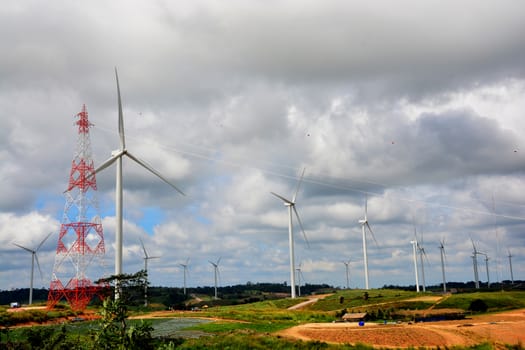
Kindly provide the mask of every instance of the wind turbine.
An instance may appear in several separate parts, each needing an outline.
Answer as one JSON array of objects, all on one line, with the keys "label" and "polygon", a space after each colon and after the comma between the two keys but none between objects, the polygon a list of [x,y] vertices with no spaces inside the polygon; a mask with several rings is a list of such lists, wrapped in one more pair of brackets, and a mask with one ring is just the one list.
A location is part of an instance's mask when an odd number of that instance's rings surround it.
[{"label": "wind turbine", "polygon": [[349,284],[349,269],[350,259],[347,261],[342,261],[345,266],[346,276],[346,289],[350,289]]},{"label": "wind turbine", "polygon": [[445,266],[444,262],[446,258],[444,246],[445,241],[443,238],[440,242],[440,246],[439,247],[440,251],[441,263],[442,272],[443,284],[443,292],[445,293],[447,292],[446,283],[445,270]]},{"label": "wind turbine", "polygon": [[41,278],[42,278],[42,273],[38,259],[37,254],[38,251],[44,243],[50,236],[52,233],[51,231],[40,243],[35,249],[31,249],[23,246],[16,243],[13,243],[14,245],[31,253],[32,255],[31,275],[30,280],[29,302],[29,305],[32,305],[33,293],[34,266],[35,262],[36,259],[37,266],[39,270]]},{"label": "wind turbine", "polygon": [[417,259],[417,255],[416,251],[418,243],[416,239],[413,240],[409,242],[413,245],[413,257],[415,276],[416,292],[418,292],[420,291],[419,287],[418,270]]},{"label": "wind turbine", "polygon": [[425,250],[422,244],[422,239],[423,241],[422,234],[421,235],[421,242],[417,241],[417,246],[419,254],[421,267],[422,279],[422,284],[423,292],[426,292],[425,271],[424,273],[424,258],[426,258],[428,263],[428,258],[426,254]]},{"label": "wind turbine", "polygon": [[186,278],[188,266],[189,261],[189,257],[185,260],[187,261],[183,264],[182,263],[178,264],[182,267],[183,267],[184,283],[184,295],[186,295]]},{"label": "wind turbine", "polygon": [[210,264],[213,265],[214,269],[214,283],[215,281],[214,288],[214,299],[218,299],[217,293],[218,279],[218,272],[219,274],[218,268],[221,258],[220,256],[216,263],[209,261]]},{"label": "wind turbine", "polygon": [[[116,220],[116,227],[115,231],[116,237],[115,268],[115,275],[121,275],[122,271],[123,227],[123,198],[122,175],[122,160],[125,155],[152,173],[172,187],[181,194],[185,195],[183,192],[165,178],[153,168],[143,161],[133,155],[126,149],[125,140],[123,116],[120,90],[117,70],[115,67],[115,72],[117,88],[118,102],[118,121],[119,143],[119,149],[112,152],[111,157],[104,162],[95,170],[95,174],[103,170],[116,162],[116,188],[115,192]],[[118,284],[115,287],[115,299],[119,299],[119,289]]]},{"label": "wind turbine", "polygon": [[363,247],[364,263],[365,285],[365,289],[368,290],[369,288],[368,262],[367,250],[366,233],[367,228],[368,230],[372,236],[373,239],[377,246],[377,242],[368,221],[367,216],[367,196],[365,199],[365,212],[364,219],[360,219],[358,222],[361,224],[362,232]]},{"label": "wind turbine", "polygon": [[473,261],[473,265],[475,281],[475,288],[478,289],[480,288],[479,283],[478,264],[477,260],[477,256],[479,253],[474,243],[471,236],[471,240],[473,248],[473,256],[472,254]]},{"label": "wind turbine", "polygon": [[513,273],[512,262],[512,258],[513,256],[511,254],[510,249],[508,249],[508,256],[510,271],[511,280],[511,284],[514,284]]},{"label": "wind turbine", "polygon": [[291,298],[296,298],[295,285],[295,268],[294,245],[293,229],[292,216],[292,211],[294,212],[303,234],[303,236],[308,246],[309,244],[303,226],[296,208],[296,197],[300,187],[300,185],[304,176],[305,169],[304,168],[295,192],[291,200],[284,197],[273,192],[270,193],[283,201],[284,205],[288,207],[289,225],[289,237],[290,271],[290,278]]},{"label": "wind turbine", "polygon": [[144,294],[145,292],[145,301],[144,306],[146,307],[148,306],[147,289],[148,282],[147,278],[148,266],[148,260],[160,258],[160,256],[149,256],[146,250],[143,242],[142,239],[139,238],[143,249],[144,255],[144,270],[146,273],[146,282],[144,287],[145,289]]},{"label": "wind turbine", "polygon": [[301,275],[303,278],[304,281],[304,277],[301,269],[302,263],[300,263],[298,268],[296,268],[298,281],[297,290],[298,288],[298,295],[300,298],[301,294]]},{"label": "wind turbine", "polygon": [[485,256],[485,261],[487,277],[487,288],[490,288],[490,284],[489,269],[489,265],[488,263],[489,259],[488,254],[484,253],[480,253],[480,254]]}]

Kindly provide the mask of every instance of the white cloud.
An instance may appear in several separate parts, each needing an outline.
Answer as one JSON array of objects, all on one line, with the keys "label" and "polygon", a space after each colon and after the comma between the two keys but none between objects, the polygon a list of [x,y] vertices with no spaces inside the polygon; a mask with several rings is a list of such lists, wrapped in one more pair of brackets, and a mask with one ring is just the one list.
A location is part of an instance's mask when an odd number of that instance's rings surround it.
[{"label": "white cloud", "polygon": [[[118,66],[128,150],[153,166],[188,195],[183,197],[159,179],[128,159],[124,159],[124,269],[130,273],[143,267],[139,237],[159,259],[151,263],[152,284],[181,285],[180,263],[190,256],[190,285],[211,285],[213,276],[208,261],[221,257],[221,284],[267,281],[282,282],[288,279],[288,229],[286,208],[269,191],[292,197],[301,170],[306,167],[305,178],[297,197],[297,206],[312,247],[307,248],[296,225],[296,249],[307,282],[345,285],[343,260],[351,258],[351,286],[363,286],[360,220],[368,194],[368,215],[380,246],[369,243],[371,286],[413,283],[410,240],[413,234],[412,216],[424,237],[430,262],[427,283],[440,283],[438,240],[446,238],[450,279],[472,280],[471,236],[488,251],[500,278],[508,278],[504,259],[509,246],[514,253],[516,278],[524,274],[523,206],[525,147],[522,143],[525,82],[523,59],[524,5],[515,1],[463,2],[374,1],[360,4],[334,0],[323,2],[289,0],[270,3],[237,1],[221,4],[209,1],[126,3],[93,2],[81,8],[64,1],[45,6],[32,0],[3,6],[0,12],[0,30],[8,34],[0,44],[0,108],[2,112],[0,134],[0,241],[5,245],[0,288],[23,287],[26,280],[11,277],[28,274],[24,252],[11,245],[13,230],[19,243],[33,245],[49,230],[57,230],[64,206],[64,195],[77,137],[74,116],[85,102],[89,111],[93,157],[98,166],[118,145],[114,66]],[[110,167],[97,175],[109,270],[113,271],[115,169]],[[48,277],[53,269],[55,238],[44,244],[40,260]],[[492,194],[495,199],[496,215],[492,214]]]}]

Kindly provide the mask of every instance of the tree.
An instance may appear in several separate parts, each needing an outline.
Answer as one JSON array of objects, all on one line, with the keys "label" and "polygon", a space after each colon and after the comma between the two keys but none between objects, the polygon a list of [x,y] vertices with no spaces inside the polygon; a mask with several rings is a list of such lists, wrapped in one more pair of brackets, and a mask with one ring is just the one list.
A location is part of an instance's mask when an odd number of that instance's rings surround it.
[{"label": "tree", "polygon": [[114,286],[118,285],[120,290],[118,299],[112,299],[110,295],[104,300],[100,314],[102,318],[100,322],[102,328],[94,335],[94,349],[118,349],[120,350],[135,349],[145,350],[154,349],[154,343],[151,333],[153,329],[150,324],[142,321],[139,325],[135,325],[127,326],[128,306],[142,303],[142,292],[147,282],[147,273],[143,270],[133,274],[128,274],[114,275],[96,282],[97,283],[107,283]]}]

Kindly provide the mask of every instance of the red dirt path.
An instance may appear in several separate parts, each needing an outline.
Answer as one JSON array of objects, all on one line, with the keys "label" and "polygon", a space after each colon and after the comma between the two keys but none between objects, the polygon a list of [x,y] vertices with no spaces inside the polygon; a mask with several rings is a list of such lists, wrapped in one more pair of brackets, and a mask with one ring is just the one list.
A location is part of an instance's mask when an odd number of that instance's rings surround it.
[{"label": "red dirt path", "polygon": [[307,340],[317,340],[332,343],[347,343],[351,344],[362,343],[372,345],[376,347],[394,347],[398,348],[417,347],[453,346],[457,345],[466,346],[488,342],[498,348],[504,348],[504,344],[512,345],[525,343],[525,309],[488,315],[476,316],[466,320],[433,322],[412,324],[393,324],[381,325],[368,323],[361,327],[354,323],[336,323],[328,324],[320,323],[306,324],[290,328],[277,333],[282,336]]}]

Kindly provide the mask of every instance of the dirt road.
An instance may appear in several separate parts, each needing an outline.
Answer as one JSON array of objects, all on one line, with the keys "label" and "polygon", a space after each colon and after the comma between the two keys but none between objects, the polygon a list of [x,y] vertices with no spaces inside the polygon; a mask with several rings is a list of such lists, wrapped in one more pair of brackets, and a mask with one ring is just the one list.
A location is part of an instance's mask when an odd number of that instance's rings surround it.
[{"label": "dirt road", "polygon": [[504,344],[525,344],[525,309],[511,311],[491,315],[475,316],[466,320],[419,323],[415,324],[380,324],[366,323],[363,327],[355,323],[317,323],[301,325],[279,332],[280,336],[309,340],[317,340],[332,343],[364,343],[379,347],[424,347],[453,346],[457,345],[466,346],[487,342],[504,349]]}]

